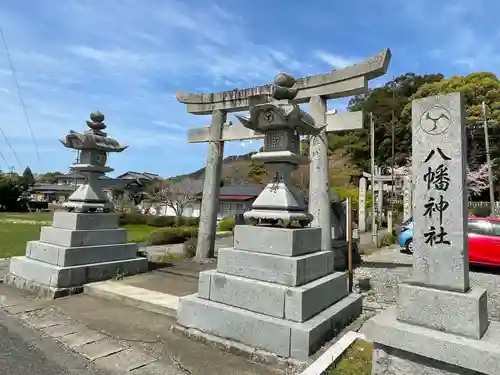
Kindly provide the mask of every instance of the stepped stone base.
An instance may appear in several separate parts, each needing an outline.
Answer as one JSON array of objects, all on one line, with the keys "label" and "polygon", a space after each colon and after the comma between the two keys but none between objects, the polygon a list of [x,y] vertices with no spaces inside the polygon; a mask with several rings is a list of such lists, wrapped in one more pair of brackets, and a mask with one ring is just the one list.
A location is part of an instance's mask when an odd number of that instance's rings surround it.
[{"label": "stepped stone base", "polygon": [[217,264],[217,270],[222,273],[289,286],[297,286],[310,282],[333,272],[333,253],[330,251],[321,251],[305,255],[293,257],[272,254],[258,253],[230,248],[221,248],[218,253]]},{"label": "stepped stone base", "polygon": [[187,328],[270,352],[282,357],[304,361],[329,339],[360,315],[362,307],[362,296],[349,293],[347,272],[334,272],[334,255],[332,251],[320,251],[321,228],[294,229],[270,227],[235,226],[234,248],[219,249],[217,269],[201,272],[199,278],[198,293],[179,299],[178,324]]},{"label": "stepped stone base", "polygon": [[[369,340],[374,342],[374,348],[372,366],[372,375],[399,375],[403,374],[422,375],[477,375],[482,374],[495,375],[500,374],[500,323],[491,321],[484,335],[479,340],[416,325],[411,324],[398,320],[398,306],[385,311],[368,321],[363,327],[362,331]],[[448,318],[453,316],[454,312],[450,311]]]},{"label": "stepped stone base", "polygon": [[11,258],[9,272],[5,278],[5,283],[27,291],[33,292],[41,297],[53,299],[81,292],[84,284],[94,282],[142,273],[148,271],[148,262],[146,258],[137,258],[122,260],[81,265],[77,266],[63,267],[46,263],[22,256]]},{"label": "stepped stone base", "polygon": [[472,289],[465,293],[442,290],[404,283],[398,285],[397,306],[383,312],[366,323],[363,328],[366,337],[374,343],[372,375],[420,374],[424,375],[479,374],[500,374],[500,323],[488,321],[486,290],[479,288]]},{"label": "stepped stone base", "polygon": [[225,274],[212,270],[200,272],[198,297],[278,318],[299,322],[303,322],[307,320],[348,295],[347,286],[349,276],[345,273],[336,273],[328,275],[314,281],[298,287],[287,287],[273,283],[265,282]]},{"label": "stepped stone base", "polygon": [[5,282],[12,285],[35,293],[43,297],[54,298],[81,292],[83,284],[146,272],[148,268],[147,258],[137,257],[138,244],[126,243],[126,231],[118,227],[118,215],[114,213],[82,213],[55,211],[52,227],[45,227],[41,229],[40,241],[28,241],[26,248],[26,256],[11,258],[10,267]]},{"label": "stepped stone base", "polygon": [[305,322],[299,323],[273,317],[201,298],[194,294],[180,299],[180,304],[178,314],[178,323],[182,326],[196,329],[213,335],[249,345],[255,348],[266,350],[286,358],[290,357],[304,361],[327,341],[332,338],[360,314],[362,306],[362,299],[361,295],[351,294],[329,307]]}]

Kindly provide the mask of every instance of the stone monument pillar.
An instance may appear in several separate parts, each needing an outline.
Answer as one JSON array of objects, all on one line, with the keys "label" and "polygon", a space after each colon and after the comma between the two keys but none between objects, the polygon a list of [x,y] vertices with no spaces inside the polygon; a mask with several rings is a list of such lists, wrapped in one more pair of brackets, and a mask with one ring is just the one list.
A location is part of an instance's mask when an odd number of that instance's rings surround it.
[{"label": "stone monument pillar", "polygon": [[360,233],[366,231],[366,198],[367,182],[365,178],[361,177],[359,181],[359,187],[358,210],[358,229]]},{"label": "stone monument pillar", "polygon": [[404,214],[403,220],[405,220],[409,219],[412,215],[412,200],[413,190],[412,186],[411,177],[409,176],[404,176],[403,185],[403,216]]},{"label": "stone monument pillar", "polygon": [[245,221],[251,225],[239,225],[234,228],[234,248],[219,249],[217,269],[200,273],[198,293],[181,298],[178,313],[178,323],[194,332],[201,331],[205,334],[222,337],[285,357],[305,360],[327,340],[361,313],[361,296],[348,293],[347,272],[333,272],[333,251],[322,251],[321,228],[307,227],[314,218],[307,212],[304,196],[291,181],[291,173],[298,165],[307,163],[309,158],[299,155],[299,134],[316,135],[323,129],[316,126],[312,117],[300,109],[299,105],[288,102],[297,95],[294,78],[282,72],[276,77],[272,91],[272,102],[251,106],[250,117],[238,117],[245,127],[263,133],[265,138],[263,151],[251,157],[263,161],[274,176],[272,180],[253,203],[252,210],[244,214]]},{"label": "stone monument pillar", "polygon": [[148,267],[147,259],[136,256],[138,248],[137,244],[127,242],[127,230],[118,227],[118,215],[112,212],[114,207],[101,188],[104,181],[99,178],[113,169],[106,166],[107,154],[111,152],[121,152],[127,148],[103,132],[106,127],[103,116],[99,111],[91,114],[87,124],[90,130],[83,133],[72,131],[61,141],[66,148],[80,150],[80,161],[71,167],[86,176],[86,182],[77,189],[63,206],[67,210],[54,212],[52,227],[42,227],[39,241],[28,241],[25,256],[11,258],[9,273],[6,277],[6,283],[34,292],[44,297],[55,298],[80,292],[84,284],[91,282],[110,279],[118,275],[131,275],[147,271]]},{"label": "stone monument pillar", "polygon": [[486,290],[479,288],[470,288],[467,227],[466,144],[466,126],[464,100],[461,92],[415,100],[412,104],[412,152],[413,180],[415,185],[414,232],[414,261],[412,279],[398,285],[397,306],[383,312],[365,324],[363,331],[368,339],[374,342],[372,375],[427,374],[445,375],[458,374],[500,374],[500,323],[488,320]]}]

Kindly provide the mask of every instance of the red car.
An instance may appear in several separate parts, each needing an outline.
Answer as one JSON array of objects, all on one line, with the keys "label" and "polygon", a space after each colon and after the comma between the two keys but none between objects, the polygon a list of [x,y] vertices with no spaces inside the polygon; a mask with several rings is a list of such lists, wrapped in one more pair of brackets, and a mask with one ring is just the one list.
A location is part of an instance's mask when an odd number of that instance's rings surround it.
[{"label": "red car", "polygon": [[470,263],[493,266],[500,266],[500,218],[469,217],[468,224],[469,252],[469,257]]},{"label": "red car", "polygon": [[[469,259],[470,263],[479,265],[500,266],[500,218],[468,217]],[[397,230],[398,236],[398,242],[400,246],[405,247],[408,253],[413,253],[413,220],[411,217],[401,225]]]}]

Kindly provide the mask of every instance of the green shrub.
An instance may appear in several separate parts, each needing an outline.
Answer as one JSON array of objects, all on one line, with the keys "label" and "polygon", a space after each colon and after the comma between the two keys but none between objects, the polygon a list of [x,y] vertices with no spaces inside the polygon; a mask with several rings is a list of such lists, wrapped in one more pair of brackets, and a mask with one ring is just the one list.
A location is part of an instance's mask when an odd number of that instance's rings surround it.
[{"label": "green shrub", "polygon": [[473,207],[471,210],[472,216],[481,217],[488,217],[490,214],[490,208],[487,206],[476,206],[478,207]]},{"label": "green shrub", "polygon": [[119,218],[119,225],[121,226],[129,224],[135,224],[139,225],[143,224],[147,224],[148,215],[145,215],[137,213],[120,213]]},{"label": "green shrub", "polygon": [[389,246],[394,244],[396,239],[393,233],[386,233],[381,239],[380,245],[383,246]]},{"label": "green shrub", "polygon": [[184,244],[184,254],[185,254],[187,258],[192,258],[196,255],[197,243],[197,238],[195,237],[191,237],[187,239]]},{"label": "green shrub", "polygon": [[199,218],[191,217],[167,216],[147,216],[147,225],[155,227],[181,227],[185,226],[190,227],[199,226]]},{"label": "green shrub", "polygon": [[174,222],[174,217],[168,216],[148,216],[146,222],[147,225],[155,227],[171,227],[174,225],[175,221]]},{"label": "green shrub", "polygon": [[233,217],[226,217],[222,219],[219,224],[219,230],[222,231],[231,231],[234,229],[235,223],[235,218]]},{"label": "green shrub", "polygon": [[194,227],[168,227],[170,228],[165,228],[155,231],[150,234],[148,244],[153,245],[159,245],[176,244],[185,242],[188,238],[196,238],[198,233],[198,228]]},{"label": "green shrub", "polygon": [[199,225],[200,220],[199,217],[183,217],[184,226],[187,226],[198,227]]}]

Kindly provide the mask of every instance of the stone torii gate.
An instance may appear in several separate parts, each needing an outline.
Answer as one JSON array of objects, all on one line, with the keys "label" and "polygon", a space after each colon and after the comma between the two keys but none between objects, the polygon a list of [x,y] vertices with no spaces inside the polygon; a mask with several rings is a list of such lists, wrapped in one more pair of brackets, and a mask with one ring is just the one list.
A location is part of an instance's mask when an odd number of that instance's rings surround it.
[{"label": "stone torii gate", "polygon": [[[350,112],[336,115],[326,113],[327,100],[361,94],[368,91],[368,80],[376,78],[386,73],[391,56],[390,49],[385,49],[380,53],[354,65],[327,73],[297,79],[294,87],[298,89],[298,93],[292,102],[299,104],[310,103],[310,113],[317,124],[328,124],[323,133],[311,138],[310,149],[310,159],[309,211],[314,217],[312,226],[322,228],[322,250],[331,250],[332,244],[329,177],[327,132],[358,129],[363,126],[363,112]],[[269,84],[250,88],[206,94],[188,93],[179,90],[176,95],[178,101],[186,105],[187,112],[199,115],[212,114],[212,120],[209,126],[202,128],[189,129],[188,142],[192,143],[209,142],[203,191],[197,249],[197,257],[209,257],[214,255],[214,248],[224,145],[224,141],[262,139],[263,135],[239,125],[227,125],[227,113],[245,111],[257,104],[265,97],[270,95],[273,86]]]}]

